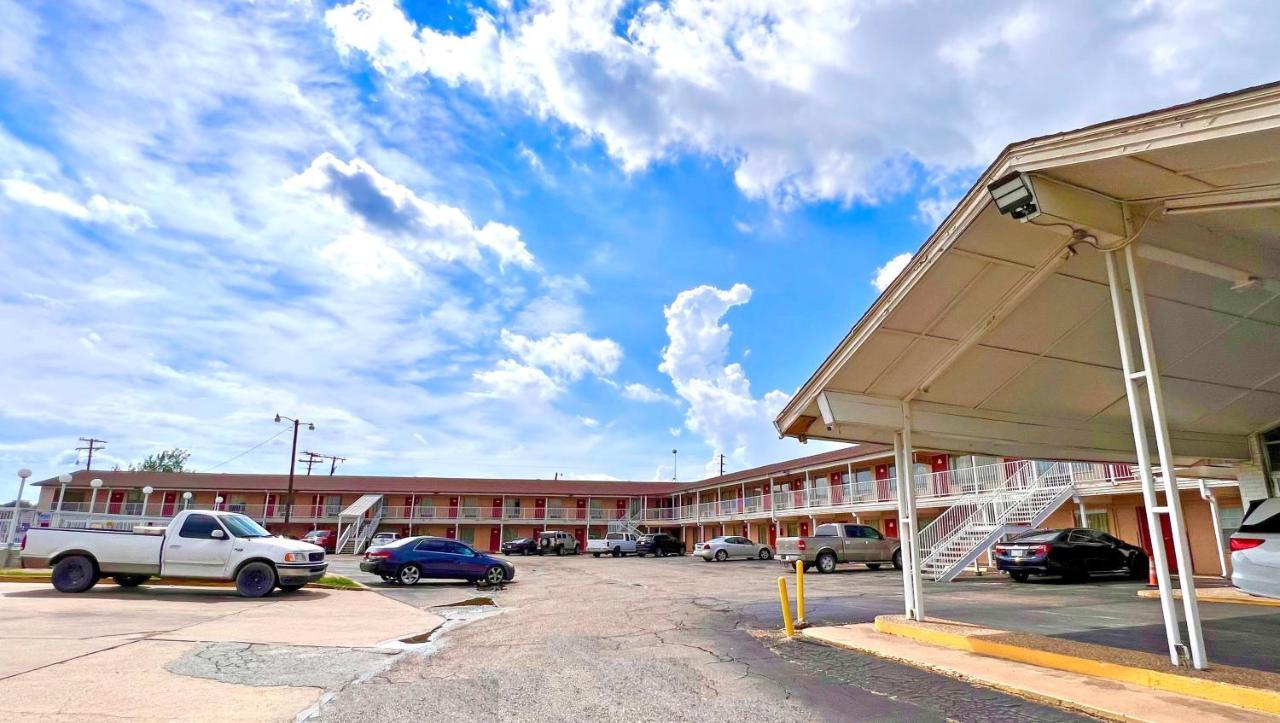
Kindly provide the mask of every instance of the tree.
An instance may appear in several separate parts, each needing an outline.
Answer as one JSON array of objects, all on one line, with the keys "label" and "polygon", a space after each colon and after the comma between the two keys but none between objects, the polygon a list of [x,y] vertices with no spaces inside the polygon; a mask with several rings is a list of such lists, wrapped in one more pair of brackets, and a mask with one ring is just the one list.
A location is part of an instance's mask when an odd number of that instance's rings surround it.
[{"label": "tree", "polygon": [[129,471],[173,472],[187,472],[185,465],[190,456],[189,452],[180,448],[161,451],[152,455],[148,455],[139,465],[131,465]]}]

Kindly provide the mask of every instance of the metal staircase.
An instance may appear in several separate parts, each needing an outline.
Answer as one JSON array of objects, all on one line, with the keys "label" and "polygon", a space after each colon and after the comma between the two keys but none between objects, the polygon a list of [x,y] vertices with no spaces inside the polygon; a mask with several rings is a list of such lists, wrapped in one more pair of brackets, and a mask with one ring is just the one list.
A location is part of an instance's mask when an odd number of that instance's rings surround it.
[{"label": "metal staircase", "polygon": [[364,495],[338,514],[338,540],[335,550],[336,554],[358,554],[364,550],[372,536],[376,533],[383,515],[383,495]]},{"label": "metal staircase", "polygon": [[1036,527],[1074,493],[1072,463],[1052,463],[1048,468],[1040,469],[1031,460],[1007,464],[998,481],[984,480],[971,492],[920,531],[921,571],[936,581],[949,582],[993,545],[1011,531]]},{"label": "metal staircase", "polygon": [[647,534],[638,526],[644,522],[640,519],[629,515],[622,518],[608,521],[608,532],[613,533],[631,533],[639,536]]}]

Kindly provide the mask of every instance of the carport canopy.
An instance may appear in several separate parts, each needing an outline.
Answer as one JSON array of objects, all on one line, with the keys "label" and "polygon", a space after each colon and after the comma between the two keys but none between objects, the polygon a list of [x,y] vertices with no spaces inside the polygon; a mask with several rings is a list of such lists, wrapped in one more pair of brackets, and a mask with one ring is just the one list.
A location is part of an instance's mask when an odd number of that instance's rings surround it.
[{"label": "carport canopy", "polygon": [[[1257,459],[1249,437],[1280,424],[1280,84],[1274,84],[1009,146],[776,418],[781,434],[805,438],[891,443],[903,424],[902,401],[910,401],[914,446],[1030,458],[1132,461],[1136,455],[1103,249],[1128,245],[1143,284],[1174,459],[1180,464]],[[1029,174],[1042,214],[1026,224],[1001,215],[989,198],[987,185],[1015,170]]]}]

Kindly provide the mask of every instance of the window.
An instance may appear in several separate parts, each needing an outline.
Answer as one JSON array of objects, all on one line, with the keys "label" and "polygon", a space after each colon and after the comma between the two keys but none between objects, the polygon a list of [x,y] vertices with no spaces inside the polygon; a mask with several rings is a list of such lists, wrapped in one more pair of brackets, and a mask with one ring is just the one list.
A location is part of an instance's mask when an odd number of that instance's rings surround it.
[{"label": "window", "polygon": [[342,499],[340,495],[329,495],[324,498],[325,512],[325,516],[336,516],[342,511]]},{"label": "window", "polygon": [[1071,532],[1068,537],[1068,543],[1090,543],[1098,541],[1084,531],[1075,530]]},{"label": "window", "polygon": [[209,539],[213,537],[211,533],[215,530],[221,531],[221,527],[211,515],[193,514],[186,519],[179,533],[180,538]]},{"label": "window", "polygon": [[469,547],[458,542],[448,541],[442,541],[444,546],[443,552],[461,556],[474,556],[474,551]]},{"label": "window", "polygon": [[862,526],[861,528],[864,536],[870,539],[884,540],[884,537],[880,532],[874,528],[867,526]]},{"label": "window", "polygon": [[815,537],[839,537],[839,526],[835,524],[824,524],[817,527],[814,534]]},{"label": "window", "polygon": [[1271,534],[1280,533],[1280,498],[1272,498],[1263,501],[1259,504],[1252,505],[1252,509],[1245,515],[1243,521],[1238,529],[1239,533],[1256,533]]},{"label": "window", "polygon": [[1090,529],[1105,533],[1110,531],[1109,519],[1109,515],[1107,511],[1093,512],[1086,511],[1085,515],[1084,526]]},{"label": "window", "polygon": [[250,518],[241,514],[236,514],[224,517],[224,523],[233,536],[245,538],[252,537],[270,537],[272,534]]},{"label": "window", "polygon": [[464,527],[460,529],[460,538],[462,542],[469,544],[474,544],[475,536],[476,531],[474,527]]},{"label": "window", "polygon": [[418,543],[415,549],[418,551],[441,553],[446,551],[446,541],[437,539],[425,539]]},{"label": "window", "polygon": [[844,525],[845,532],[845,536],[849,538],[860,538],[864,537],[863,532],[861,527],[857,525]]}]

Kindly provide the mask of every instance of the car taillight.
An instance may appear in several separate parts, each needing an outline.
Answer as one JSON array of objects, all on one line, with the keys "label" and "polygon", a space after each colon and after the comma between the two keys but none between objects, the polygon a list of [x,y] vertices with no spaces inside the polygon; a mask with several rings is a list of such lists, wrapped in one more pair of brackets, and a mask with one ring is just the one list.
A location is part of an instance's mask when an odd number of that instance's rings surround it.
[{"label": "car taillight", "polygon": [[1050,551],[1051,545],[1046,544],[1042,544],[1034,547],[1030,550],[1033,556],[1047,555]]},{"label": "car taillight", "polygon": [[27,542],[27,537],[28,536],[24,535],[21,541],[20,546],[20,552],[25,550],[26,540]]},{"label": "car taillight", "polygon": [[366,560],[383,559],[387,559],[391,557],[391,553],[384,551],[375,551],[371,552],[366,552]]},{"label": "car taillight", "polygon": [[797,541],[797,549],[800,551],[804,551],[808,548],[805,540],[801,539]]},{"label": "car taillight", "polygon": [[1264,539],[1258,538],[1238,538],[1232,537],[1229,541],[1231,551],[1241,551],[1251,549],[1264,543]]}]

